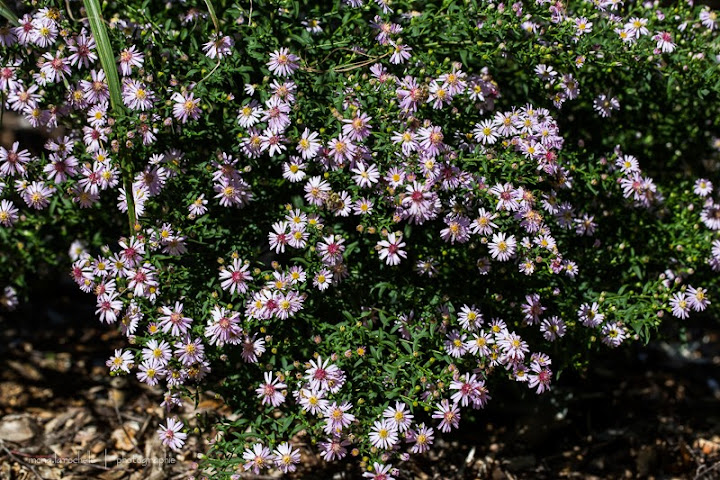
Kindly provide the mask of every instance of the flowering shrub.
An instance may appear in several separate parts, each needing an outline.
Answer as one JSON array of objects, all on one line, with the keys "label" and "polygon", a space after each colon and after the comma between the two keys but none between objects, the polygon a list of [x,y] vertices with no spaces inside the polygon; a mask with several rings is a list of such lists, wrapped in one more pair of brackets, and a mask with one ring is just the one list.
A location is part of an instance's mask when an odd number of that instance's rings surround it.
[{"label": "flowering shrub", "polygon": [[[81,289],[96,296],[99,321],[116,326],[128,337],[128,349],[116,350],[107,363],[112,375],[130,375],[167,391],[163,404],[169,414],[157,433],[169,449],[182,449],[190,430],[174,412],[182,397],[215,391],[237,415],[198,424],[218,432],[202,465],[214,479],[271,468],[293,472],[300,459],[299,438],[328,461],[357,456],[368,478],[391,480],[403,460],[431,449],[435,437],[457,428],[467,411],[485,407],[497,381],[520,381],[539,394],[551,388],[554,370],[584,362],[588,349],[614,347],[630,339],[646,340],[666,318],[684,319],[709,307],[720,267],[720,208],[713,187],[718,166],[719,49],[717,12],[685,3],[664,8],[655,3],[624,5],[622,1],[501,3],[468,1],[222,2],[107,2],[102,11],[95,0],[83,4],[45,1],[1,10],[11,23],[0,30],[2,65],[0,83],[5,107],[49,136],[42,152],[18,144],[0,150],[0,269],[19,287],[27,264],[67,251],[69,231],[81,238],[71,249],[73,278]],[[35,245],[21,256],[17,244],[25,237]],[[67,224],[48,241],[39,232]],[[15,304],[15,290],[7,286],[4,303]]]}]

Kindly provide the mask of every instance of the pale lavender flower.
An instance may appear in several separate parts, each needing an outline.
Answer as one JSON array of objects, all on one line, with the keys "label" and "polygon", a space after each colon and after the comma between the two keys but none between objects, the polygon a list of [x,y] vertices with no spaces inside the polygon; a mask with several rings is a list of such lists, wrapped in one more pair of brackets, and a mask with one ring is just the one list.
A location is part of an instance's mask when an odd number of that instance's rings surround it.
[{"label": "pale lavender flower", "polygon": [[270,61],[266,64],[269,68],[270,72],[282,77],[289,76],[293,74],[299,67],[298,63],[299,57],[289,52],[289,49],[283,47],[273,52],[270,56]]},{"label": "pale lavender flower", "polygon": [[133,67],[141,68],[144,62],[144,53],[138,52],[136,47],[133,44],[129,49],[125,49],[119,54],[120,70],[123,76],[129,76],[132,72]]},{"label": "pale lavender flower", "polygon": [[276,407],[285,402],[285,397],[281,390],[287,388],[287,385],[281,382],[279,378],[273,378],[273,372],[264,372],[264,378],[265,382],[256,389],[257,396],[262,399],[262,405],[269,404],[274,407]]},{"label": "pale lavender flower", "polygon": [[461,419],[460,411],[456,403],[450,404],[448,399],[443,399],[436,407],[436,409],[431,418],[440,419],[439,429],[443,432],[447,433],[453,428],[458,428],[460,419]]},{"label": "pale lavender flower", "polygon": [[177,92],[172,95],[171,99],[175,102],[173,106],[173,114],[176,119],[182,123],[186,123],[189,119],[196,120],[200,115],[201,111],[199,106],[200,102],[200,99],[195,99],[192,92],[184,93]]},{"label": "pale lavender flower", "polygon": [[165,445],[176,451],[180,450],[185,443],[185,439],[187,438],[187,434],[182,432],[184,424],[176,418],[168,418],[165,426],[160,423],[158,431],[158,436],[164,446]]}]

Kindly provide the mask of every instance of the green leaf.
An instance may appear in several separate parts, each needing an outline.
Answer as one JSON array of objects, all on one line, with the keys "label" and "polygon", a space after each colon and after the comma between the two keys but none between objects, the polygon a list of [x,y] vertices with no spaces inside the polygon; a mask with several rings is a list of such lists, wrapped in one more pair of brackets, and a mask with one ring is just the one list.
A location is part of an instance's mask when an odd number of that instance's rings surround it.
[{"label": "green leaf", "polygon": [[122,109],[121,88],[114,55],[100,7],[99,0],[83,0],[91,30],[95,39],[99,58],[107,79],[112,109],[115,111]]},{"label": "green leaf", "polygon": [[5,3],[3,0],[0,0],[0,14],[8,20],[12,25],[16,26],[20,25],[18,17],[15,14]]},{"label": "green leaf", "polygon": [[219,22],[214,8],[211,1],[209,0],[205,0],[205,3],[207,7],[210,16],[213,22],[216,32],[219,33],[220,31],[219,26]]}]

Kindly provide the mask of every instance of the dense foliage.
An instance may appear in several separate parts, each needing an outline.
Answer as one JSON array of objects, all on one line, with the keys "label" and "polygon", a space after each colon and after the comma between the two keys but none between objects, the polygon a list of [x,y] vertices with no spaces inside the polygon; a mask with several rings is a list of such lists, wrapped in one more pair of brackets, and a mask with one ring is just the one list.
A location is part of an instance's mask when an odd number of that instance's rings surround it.
[{"label": "dense foliage", "polygon": [[202,466],[212,479],[271,468],[292,472],[299,461],[298,441],[308,443],[329,462],[355,455],[369,478],[391,480],[408,456],[427,452],[435,438],[490,401],[495,382],[517,381],[540,393],[552,388],[553,370],[582,365],[593,348],[613,348],[630,339],[647,340],[663,321],[679,321],[710,307],[720,268],[720,203],[716,203],[720,81],[717,13],[701,6],[623,3],[619,0],[584,2],[374,1],[124,2],[40,2],[0,8],[9,23],[0,29],[0,88],[6,115],[17,114],[48,138],[43,148],[17,144],[0,149],[0,272],[8,284],[1,302],[11,308],[31,277],[41,266],[67,265],[80,288],[96,296],[99,320],[119,327],[130,343],[107,360],[111,375],[134,374],[143,382],[164,387],[168,417],[158,433],[168,447],[181,450],[190,431],[173,412],[182,397],[213,391],[236,412],[231,418],[191,420],[216,436]]}]

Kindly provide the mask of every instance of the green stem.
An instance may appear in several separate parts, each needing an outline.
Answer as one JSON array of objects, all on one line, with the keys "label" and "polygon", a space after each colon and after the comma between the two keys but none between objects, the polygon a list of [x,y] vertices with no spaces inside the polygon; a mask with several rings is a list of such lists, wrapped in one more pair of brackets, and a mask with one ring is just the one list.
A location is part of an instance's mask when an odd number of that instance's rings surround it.
[{"label": "green stem", "polygon": [[123,180],[123,185],[126,196],[128,218],[131,237],[135,234],[136,217],[134,202],[134,196],[132,188],[132,173],[129,162],[121,161]]}]

